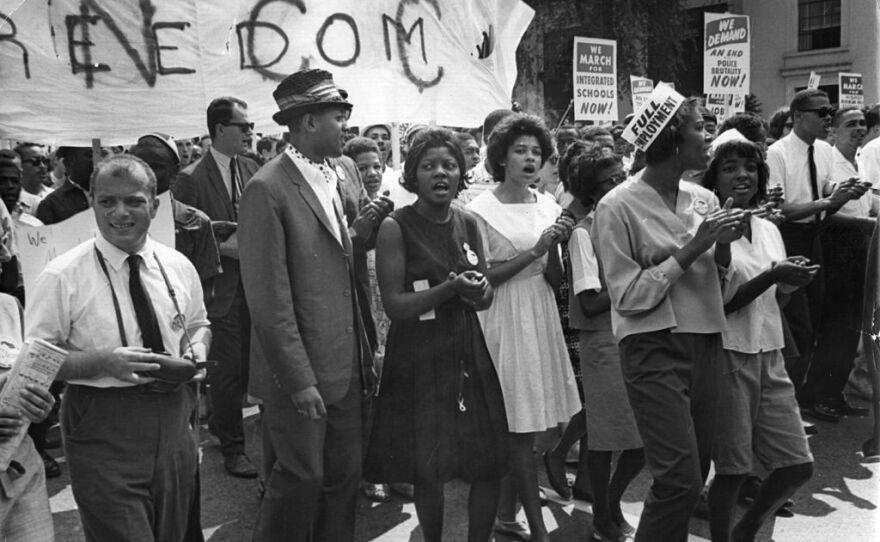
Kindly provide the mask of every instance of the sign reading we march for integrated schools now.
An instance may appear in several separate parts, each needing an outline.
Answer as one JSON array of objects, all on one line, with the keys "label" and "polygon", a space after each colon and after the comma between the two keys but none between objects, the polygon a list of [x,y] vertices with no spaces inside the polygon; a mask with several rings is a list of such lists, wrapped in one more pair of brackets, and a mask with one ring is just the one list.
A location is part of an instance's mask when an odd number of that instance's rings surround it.
[{"label": "sign reading we march for integrated schools now", "polygon": [[839,73],[839,107],[864,107],[864,102],[863,80],[862,74],[858,73]]},{"label": "sign reading we march for integrated schools now", "polygon": [[723,94],[744,95],[749,93],[750,77],[750,33],[748,16],[738,15],[705,13],[704,72],[704,94]]},{"label": "sign reading we march for integrated schools now", "polygon": [[605,121],[616,122],[618,118],[618,100],[616,58],[616,41],[591,38],[574,37],[573,69],[574,107],[575,120],[582,121],[587,120],[601,122]]}]

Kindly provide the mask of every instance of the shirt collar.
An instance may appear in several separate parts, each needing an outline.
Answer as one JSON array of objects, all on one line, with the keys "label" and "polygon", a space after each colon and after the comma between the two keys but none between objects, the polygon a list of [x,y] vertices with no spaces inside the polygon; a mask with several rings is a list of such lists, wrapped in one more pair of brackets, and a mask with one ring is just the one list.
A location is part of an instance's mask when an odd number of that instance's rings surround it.
[{"label": "shirt collar", "polygon": [[327,162],[319,163],[315,162],[304,155],[296,149],[293,145],[289,145],[285,151],[294,163],[302,170],[304,166],[322,175],[325,181],[329,183],[336,179],[336,173]]},{"label": "shirt collar", "polygon": [[793,144],[797,149],[805,153],[807,152],[807,150],[811,145],[815,148],[815,139],[813,144],[809,144],[801,138],[793,131],[789,135]]},{"label": "shirt collar", "polygon": [[218,150],[214,146],[210,146],[210,150],[218,166],[228,170],[230,165],[230,162],[233,157],[228,156]]},{"label": "shirt collar", "polygon": [[[95,246],[101,253],[105,259],[115,271],[119,271],[123,265],[127,265],[126,261],[129,256],[127,252],[123,251],[108,241],[98,232],[95,237]],[[145,267],[149,268],[156,267],[156,263],[153,256],[154,252],[153,242],[148,233],[147,240],[142,248],[137,253],[143,259]]]}]

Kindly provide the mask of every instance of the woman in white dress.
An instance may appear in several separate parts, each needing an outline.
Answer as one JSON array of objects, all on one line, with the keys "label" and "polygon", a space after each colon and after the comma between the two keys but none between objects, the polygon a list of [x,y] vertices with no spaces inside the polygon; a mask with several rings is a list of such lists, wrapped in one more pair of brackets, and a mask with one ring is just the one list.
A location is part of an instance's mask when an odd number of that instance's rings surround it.
[{"label": "woman in white dress", "polygon": [[[554,152],[550,134],[539,118],[518,114],[504,119],[490,135],[486,156],[498,186],[479,195],[467,207],[477,216],[489,263],[487,275],[496,292],[492,307],[479,314],[486,341],[501,383],[510,431],[511,474],[503,481],[496,530],[516,537],[544,542],[549,539],[541,514],[535,460],[533,450],[535,434],[567,421],[581,406],[562,331],[553,292],[564,273],[557,243],[568,236],[574,223],[551,198],[531,188],[543,163]],[[515,520],[517,497],[524,507],[528,528]]]}]

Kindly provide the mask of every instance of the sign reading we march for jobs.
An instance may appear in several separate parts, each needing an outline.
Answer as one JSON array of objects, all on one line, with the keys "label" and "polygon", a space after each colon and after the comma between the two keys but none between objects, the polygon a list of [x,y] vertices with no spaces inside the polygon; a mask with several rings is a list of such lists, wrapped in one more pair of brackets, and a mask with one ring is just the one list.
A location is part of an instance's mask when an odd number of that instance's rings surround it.
[{"label": "sign reading we march for jobs", "polygon": [[616,58],[616,41],[591,38],[574,37],[573,71],[574,107],[575,120],[579,121],[614,122],[618,121],[618,100]]}]

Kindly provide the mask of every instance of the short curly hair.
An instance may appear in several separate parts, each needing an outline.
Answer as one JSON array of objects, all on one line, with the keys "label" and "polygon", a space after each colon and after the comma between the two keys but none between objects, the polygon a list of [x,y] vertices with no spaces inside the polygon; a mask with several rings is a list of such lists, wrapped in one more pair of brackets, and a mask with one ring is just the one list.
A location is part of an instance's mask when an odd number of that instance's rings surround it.
[{"label": "short curly hair", "polygon": [[343,154],[355,161],[358,155],[369,152],[380,154],[380,151],[377,144],[373,139],[365,137],[354,137],[346,143],[343,149]]},{"label": "short curly hair", "polygon": [[536,138],[541,148],[541,163],[538,168],[554,153],[554,147],[552,137],[544,122],[539,118],[532,115],[517,113],[504,118],[495,128],[490,135],[487,147],[487,161],[495,182],[505,182],[505,169],[502,164],[505,160],[509,149],[520,136],[532,136]]},{"label": "short curly hair", "polygon": [[756,194],[749,203],[752,206],[756,206],[765,199],[769,177],[769,168],[765,160],[762,148],[758,144],[748,141],[734,140],[722,144],[717,147],[713,158],[703,177],[703,186],[709,190],[716,191],[721,164],[727,159],[733,157],[742,158],[755,161],[758,167],[758,185]]},{"label": "short curly hair", "polygon": [[593,193],[600,182],[597,175],[602,171],[622,163],[620,156],[613,154],[609,155],[599,146],[595,146],[573,156],[570,160],[568,171],[568,181],[570,194],[578,199],[584,207],[588,208],[594,204]]},{"label": "short curly hair", "polygon": [[417,193],[418,187],[417,173],[419,163],[428,151],[435,148],[447,148],[458,164],[460,175],[458,186],[458,192],[464,189],[466,184],[466,165],[465,158],[455,139],[455,133],[448,129],[429,127],[418,132],[413,139],[403,167],[403,173],[400,183],[406,190],[412,193]]},{"label": "short curly hair", "polygon": [[718,135],[731,129],[735,129],[741,133],[745,138],[754,143],[764,144],[767,134],[767,126],[765,121],[760,117],[751,113],[745,112],[740,112],[726,119],[718,129]]}]

